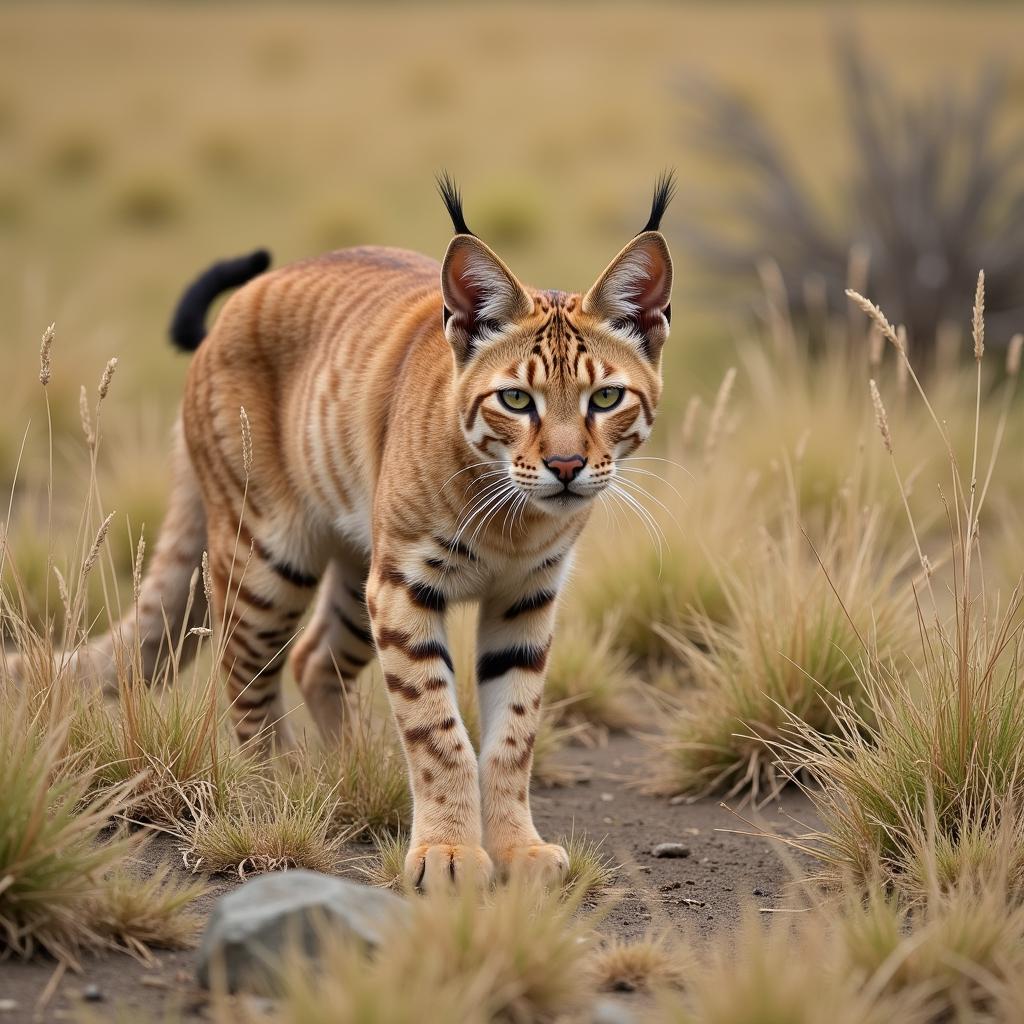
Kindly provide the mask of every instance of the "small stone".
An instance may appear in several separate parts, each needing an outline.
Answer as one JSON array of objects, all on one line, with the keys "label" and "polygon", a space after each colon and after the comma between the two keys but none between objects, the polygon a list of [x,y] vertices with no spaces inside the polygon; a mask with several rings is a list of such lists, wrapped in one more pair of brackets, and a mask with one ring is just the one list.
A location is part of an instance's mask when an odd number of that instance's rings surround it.
[{"label": "small stone", "polygon": [[258,991],[275,988],[268,966],[280,962],[287,949],[297,946],[313,959],[319,953],[325,926],[333,936],[351,939],[371,951],[379,945],[386,925],[394,918],[407,916],[409,909],[405,901],[389,891],[310,871],[297,870],[258,876],[220,898],[207,925],[198,956],[197,973],[200,986],[209,988],[213,977],[219,980],[221,971],[231,992],[255,985]]},{"label": "small stone", "polygon": [[83,999],[88,1002],[102,1002],[104,999],[104,995],[97,985],[93,984],[89,984],[84,988],[82,995]]},{"label": "small stone", "polygon": [[666,842],[655,845],[651,852],[653,856],[659,858],[685,858],[691,856],[691,851],[689,847],[681,843],[673,842]]},{"label": "small stone", "polygon": [[590,1019],[591,1024],[636,1024],[637,1018],[634,1012],[620,1001],[605,997],[597,1001],[594,1005]]},{"label": "small stone", "polygon": [[8,1013],[13,1012],[18,1009],[19,1004],[16,1000],[7,998],[0,999],[0,1013]]},{"label": "small stone", "polygon": [[613,793],[607,792],[602,792],[600,795],[600,799],[604,802],[612,802],[615,798]]},{"label": "small stone", "polygon": [[764,890],[760,888],[755,888],[752,893],[753,896],[758,897],[767,897],[768,893]]}]

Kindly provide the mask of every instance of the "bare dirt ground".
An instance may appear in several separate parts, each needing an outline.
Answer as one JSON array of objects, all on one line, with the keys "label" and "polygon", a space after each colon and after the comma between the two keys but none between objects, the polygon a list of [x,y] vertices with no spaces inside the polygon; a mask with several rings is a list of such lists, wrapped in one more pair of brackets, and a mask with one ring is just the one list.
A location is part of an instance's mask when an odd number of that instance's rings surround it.
[{"label": "bare dirt ground", "polygon": [[[620,866],[616,883],[617,901],[602,922],[602,931],[626,938],[639,937],[651,926],[673,925],[696,941],[714,931],[731,929],[751,904],[768,913],[786,906],[791,875],[776,841],[735,833],[749,827],[714,798],[687,805],[639,794],[634,785],[642,773],[640,741],[623,735],[596,749],[572,748],[562,758],[587,776],[584,781],[570,787],[535,790],[532,800],[539,829],[547,838],[577,832],[602,842],[609,858]],[[85,958],[82,973],[59,972],[51,960],[0,963],[0,1008],[0,1023],[79,1020],[82,1009],[92,1009],[97,1020],[111,1017],[114,1007],[122,1008],[121,1020],[158,1020],[165,1008],[179,1008],[201,1020],[206,1001],[193,982],[194,951],[156,953],[151,964],[120,954]],[[786,793],[781,799],[754,812],[742,811],[776,833],[793,835],[818,824],[808,801],[798,794]],[[353,843],[338,873],[359,880],[358,859],[372,854],[371,846]],[[208,913],[219,894],[241,883],[236,877],[211,878],[211,889],[198,906]],[[690,850],[688,857],[655,859],[650,850],[659,842],[680,842]],[[149,856],[181,864],[180,854],[168,839],[150,845]]]}]

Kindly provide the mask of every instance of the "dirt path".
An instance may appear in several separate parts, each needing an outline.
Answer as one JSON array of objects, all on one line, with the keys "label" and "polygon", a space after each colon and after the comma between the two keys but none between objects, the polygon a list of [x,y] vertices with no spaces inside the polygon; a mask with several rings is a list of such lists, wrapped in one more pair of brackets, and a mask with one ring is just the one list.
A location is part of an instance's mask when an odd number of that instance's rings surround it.
[{"label": "dirt path", "polygon": [[[532,800],[539,829],[547,838],[577,832],[602,841],[609,857],[621,866],[616,883],[623,893],[603,924],[604,931],[628,938],[640,936],[650,926],[671,922],[697,938],[735,925],[746,905],[773,911],[784,905],[790,875],[771,841],[724,831],[747,827],[714,799],[679,805],[637,793],[630,783],[642,772],[640,742],[630,737],[613,737],[605,748],[568,750],[563,759],[587,774],[586,780],[572,787],[536,790]],[[81,975],[68,972],[54,984],[42,1012],[35,1010],[54,978],[54,963],[46,961],[0,963],[0,1008],[13,999],[15,1007],[0,1011],[0,1024],[74,1020],[80,1004],[92,1005],[97,1019],[110,1017],[115,1004],[128,1011],[121,1019],[159,1020],[164,1006],[179,1005],[187,1012],[200,1012],[205,1000],[192,983],[194,952],[157,952],[153,964],[143,964],[123,954],[86,958]],[[817,824],[807,800],[796,794],[786,794],[780,802],[762,808],[757,818],[777,832],[793,834],[801,830],[793,819],[811,826]],[[679,842],[690,849],[688,857],[655,858],[650,851],[661,842]],[[220,893],[240,883],[231,879],[214,879],[212,889],[199,906],[206,913]],[[173,843],[163,840],[150,846],[150,856],[181,862]],[[352,857],[367,855],[370,847],[355,844],[347,853]],[[359,879],[351,859],[339,873]],[[86,1002],[88,995],[101,997],[94,1003]]]}]

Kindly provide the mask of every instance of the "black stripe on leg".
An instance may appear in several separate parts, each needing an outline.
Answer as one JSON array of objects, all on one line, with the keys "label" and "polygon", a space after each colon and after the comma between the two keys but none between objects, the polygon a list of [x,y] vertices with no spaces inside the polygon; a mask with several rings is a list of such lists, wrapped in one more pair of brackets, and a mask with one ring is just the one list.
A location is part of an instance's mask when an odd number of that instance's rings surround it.
[{"label": "black stripe on leg", "polygon": [[419,582],[407,583],[407,589],[413,603],[424,609],[437,612],[445,612],[447,605],[447,600],[443,592],[427,584]]},{"label": "black stripe on leg", "polygon": [[544,608],[551,604],[555,599],[556,593],[550,590],[540,590],[519,600],[503,613],[506,620],[512,620],[520,615]]},{"label": "black stripe on leg", "polygon": [[543,561],[532,570],[535,573],[541,572],[553,568],[562,562],[568,552],[562,552],[548,558]]},{"label": "black stripe on leg", "polygon": [[456,554],[472,562],[477,561],[477,555],[459,540],[448,540],[441,537],[434,537],[434,541],[441,547],[453,554]]},{"label": "black stripe on leg", "polygon": [[235,597],[250,607],[266,611],[272,610],[274,606],[273,602],[269,599],[257,594],[241,582],[238,582],[235,589]]},{"label": "black stripe on leg", "polygon": [[280,577],[292,585],[301,588],[311,588],[316,586],[318,582],[318,577],[304,572],[288,563],[277,560],[260,541],[254,539],[253,544],[255,553]]},{"label": "black stripe on leg", "polygon": [[413,660],[428,660],[434,658],[441,660],[450,671],[454,671],[453,661],[446,647],[438,641],[430,641],[412,645],[405,649],[405,653]]},{"label": "black stripe on leg", "polygon": [[541,673],[546,665],[549,645],[541,647],[521,645],[500,651],[485,653],[479,658],[477,671],[478,683],[483,684],[501,676],[512,670],[522,670]]},{"label": "black stripe on leg", "polygon": [[347,616],[339,606],[334,605],[333,610],[336,616],[348,631],[352,635],[366,645],[372,647],[373,643],[372,635],[368,629],[360,625]]},{"label": "black stripe on leg", "polygon": [[260,710],[271,704],[275,700],[278,695],[278,689],[274,688],[262,696],[254,698],[249,698],[244,690],[232,702],[233,706],[247,712]]},{"label": "black stripe on leg", "polygon": [[442,661],[450,671],[454,671],[453,663],[450,655],[444,644],[436,640],[413,643],[409,634],[402,631],[382,627],[377,630],[377,649],[382,650],[392,647],[397,647],[410,659],[420,661],[436,658]]}]

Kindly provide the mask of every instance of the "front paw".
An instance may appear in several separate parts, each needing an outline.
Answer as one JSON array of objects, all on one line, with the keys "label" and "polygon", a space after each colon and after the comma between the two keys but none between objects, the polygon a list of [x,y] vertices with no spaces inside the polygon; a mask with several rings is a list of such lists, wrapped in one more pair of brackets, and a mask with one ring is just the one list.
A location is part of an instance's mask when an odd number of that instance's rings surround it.
[{"label": "front paw", "polygon": [[521,878],[538,882],[547,887],[554,887],[562,884],[568,875],[569,865],[568,853],[561,845],[539,842],[510,847],[494,852],[494,859],[500,873],[507,878]]},{"label": "front paw", "polygon": [[411,847],[406,857],[404,875],[407,887],[429,893],[453,891],[467,885],[483,888],[490,884],[493,874],[493,867],[490,857],[479,845],[419,844]]}]

